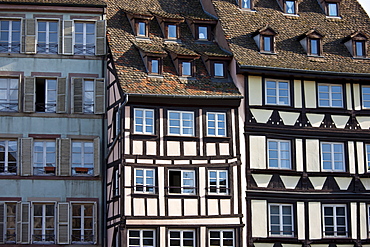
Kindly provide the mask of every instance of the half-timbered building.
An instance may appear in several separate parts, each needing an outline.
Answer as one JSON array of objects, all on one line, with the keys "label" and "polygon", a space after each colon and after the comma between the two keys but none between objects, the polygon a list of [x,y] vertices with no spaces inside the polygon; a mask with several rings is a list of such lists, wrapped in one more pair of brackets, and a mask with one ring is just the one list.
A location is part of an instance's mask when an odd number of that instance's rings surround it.
[{"label": "half-timbered building", "polygon": [[369,189],[370,135],[369,128],[370,114],[369,110],[370,68],[368,42],[370,31],[369,18],[356,0],[240,0],[202,0],[205,10],[219,18],[220,28],[225,35],[224,42],[219,41],[223,48],[232,52],[234,56],[231,65],[234,81],[244,96],[239,112],[244,128],[241,134],[242,163],[247,166],[242,181],[243,205],[243,219],[247,224],[242,246],[268,247],[287,246],[365,246],[370,243],[369,226],[370,204]]},{"label": "half-timbered building", "polygon": [[113,0],[108,2],[108,38],[109,42],[108,71],[108,125],[107,192],[107,246],[221,246],[240,246],[239,238],[242,234],[240,184],[239,116],[238,108],[241,97],[231,78],[228,68],[232,58],[231,53],[220,48],[214,36],[218,23],[216,18],[204,12],[198,0],[180,1],[161,1],[155,0],[145,1]]}]

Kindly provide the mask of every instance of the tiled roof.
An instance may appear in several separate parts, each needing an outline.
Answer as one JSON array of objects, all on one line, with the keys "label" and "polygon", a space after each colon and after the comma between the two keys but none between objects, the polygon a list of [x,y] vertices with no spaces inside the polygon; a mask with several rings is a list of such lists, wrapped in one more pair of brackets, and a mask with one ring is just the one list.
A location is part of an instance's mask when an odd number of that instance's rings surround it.
[{"label": "tiled roof", "polygon": [[[240,65],[260,67],[264,67],[283,68],[301,70],[323,71],[353,73],[370,73],[370,60],[364,59],[354,59],[342,41],[350,35],[359,30],[364,32],[370,35],[370,19],[360,5],[356,0],[342,0],[340,3],[340,14],[341,18],[328,18],[321,8],[317,0],[305,0],[299,1],[298,16],[284,15],[276,0],[255,0],[255,11],[249,11],[241,10],[237,5],[235,0],[213,0],[214,7],[221,23],[231,51]],[[261,54],[252,36],[255,31],[259,30],[267,25],[277,32],[276,39],[276,55]],[[301,35],[311,30],[314,30],[323,35],[323,57],[317,58],[308,56],[299,41]],[[368,47],[368,55],[370,55],[370,50]]]},{"label": "tiled roof", "polygon": [[14,4],[29,4],[48,5],[74,5],[93,6],[97,6],[101,7],[106,6],[106,2],[103,0],[0,0],[0,5],[1,3]]},{"label": "tiled roof", "polygon": [[[112,0],[108,0],[108,38],[119,80],[124,91],[130,94],[147,94],[152,95],[156,94],[165,95],[194,96],[223,96],[240,97],[240,94],[231,79],[218,80],[210,78],[205,65],[200,57],[201,53],[208,52],[220,56],[230,56],[230,54],[220,49],[217,44],[210,42],[195,42],[190,29],[186,21],[180,23],[180,43],[165,42],[161,29],[156,18],[154,18],[150,21],[149,36],[149,40],[136,39],[133,33],[131,25],[126,15],[126,11],[133,14],[148,14],[159,16],[163,18],[196,18],[200,20],[214,20],[213,18],[204,13],[200,4],[199,0]],[[189,56],[195,58],[196,73],[193,78],[187,79],[180,77],[177,73],[174,63],[171,59],[170,52],[179,55]],[[165,52],[166,56],[163,59],[163,72],[161,77],[148,75],[142,59],[140,55],[140,51],[149,53],[158,52],[159,55]]]}]

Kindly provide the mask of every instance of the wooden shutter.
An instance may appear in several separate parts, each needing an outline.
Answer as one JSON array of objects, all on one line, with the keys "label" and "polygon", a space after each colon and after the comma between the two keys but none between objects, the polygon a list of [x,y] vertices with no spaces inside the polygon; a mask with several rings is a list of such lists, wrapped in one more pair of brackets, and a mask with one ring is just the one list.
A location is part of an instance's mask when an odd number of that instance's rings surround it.
[{"label": "wooden shutter", "polygon": [[32,150],[33,142],[32,138],[21,138],[20,141],[20,146],[21,152],[20,150],[21,155],[20,156],[20,160],[21,168],[20,166],[21,172],[21,176],[28,176],[32,175]]},{"label": "wooden shutter", "polygon": [[17,243],[26,244],[30,243],[30,228],[29,230],[30,223],[29,225],[30,219],[30,203],[28,202],[19,202],[17,206],[17,215],[16,213],[17,221],[17,232],[16,237]]},{"label": "wooden shutter", "polygon": [[63,54],[68,55],[73,55],[73,21],[69,20],[65,20],[64,22],[63,20]]},{"label": "wooden shutter", "polygon": [[70,234],[69,231],[69,203],[58,203],[58,214],[57,233],[57,240],[58,244],[69,244],[69,238]]},{"label": "wooden shutter", "polygon": [[4,202],[0,202],[0,244],[4,244],[5,240],[5,223],[6,215],[5,211],[6,209],[5,204]]},{"label": "wooden shutter", "polygon": [[18,111],[21,111],[22,108],[21,108],[23,96],[23,91],[22,93],[21,87],[22,75],[20,74],[18,78]]},{"label": "wooden shutter", "polygon": [[36,23],[35,19],[26,19],[25,22],[25,53],[28,54],[35,54],[36,52]]},{"label": "wooden shutter", "polygon": [[35,110],[35,78],[33,77],[25,77],[24,80],[24,101],[23,105],[24,109],[24,112],[34,112]]},{"label": "wooden shutter", "polygon": [[57,158],[59,174],[61,176],[70,176],[71,174],[70,158],[71,156],[71,139],[67,138],[59,138],[57,139],[58,151],[58,158]]},{"label": "wooden shutter", "polygon": [[59,113],[66,113],[67,105],[66,107],[67,102],[66,97],[67,87],[66,89],[67,84],[66,82],[66,78],[57,78],[57,93],[56,112]]},{"label": "wooden shutter", "polygon": [[99,137],[94,139],[94,176],[99,176],[100,172],[100,139]]},{"label": "wooden shutter", "polygon": [[73,96],[73,103],[72,112],[75,113],[83,113],[83,79],[81,78],[72,78]]},{"label": "wooden shutter", "polygon": [[99,78],[101,79],[95,79],[95,96],[94,109],[94,113],[97,114],[104,114],[105,112],[105,83],[103,78]]},{"label": "wooden shutter", "polygon": [[105,55],[106,53],[106,29],[105,20],[101,20],[96,22],[96,40],[95,55]]}]

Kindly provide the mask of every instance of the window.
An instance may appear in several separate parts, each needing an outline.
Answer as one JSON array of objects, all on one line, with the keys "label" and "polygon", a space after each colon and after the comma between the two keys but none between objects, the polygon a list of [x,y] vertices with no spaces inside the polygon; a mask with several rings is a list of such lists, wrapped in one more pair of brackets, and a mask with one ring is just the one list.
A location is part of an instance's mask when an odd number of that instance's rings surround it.
[{"label": "window", "polygon": [[208,182],[209,193],[216,194],[229,194],[228,181],[228,171],[226,170],[209,170],[208,175],[209,175]]},{"label": "window", "polygon": [[187,170],[170,170],[169,173],[169,193],[188,194],[194,194],[196,193],[195,188],[196,190],[195,183],[195,171]]},{"label": "window", "polygon": [[270,79],[266,79],[265,85],[266,87],[265,92],[266,90],[266,104],[271,105],[286,105],[286,106],[290,105],[289,81],[283,81]]},{"label": "window", "polygon": [[140,36],[146,37],[147,35],[147,31],[146,22],[140,21],[139,20],[136,24],[137,32],[138,33],[135,35]]},{"label": "window", "polygon": [[120,193],[119,187],[120,189],[120,177],[119,170],[117,169],[115,169],[114,172],[113,189],[113,196],[119,196],[119,191]]},{"label": "window", "polygon": [[128,230],[128,246],[131,247],[154,247],[156,246],[155,241],[155,231],[153,230]]},{"label": "window", "polygon": [[32,235],[33,243],[54,243],[55,241],[55,205],[53,204],[33,204],[33,233]]},{"label": "window", "polygon": [[200,40],[209,40],[208,33],[208,26],[198,26],[198,37],[196,37]]},{"label": "window", "polygon": [[261,51],[263,52],[267,52],[271,53],[274,52],[274,37],[272,36],[262,36],[262,44],[261,48],[262,47]]},{"label": "window", "polygon": [[0,233],[0,239],[3,239],[4,244],[5,243],[15,243],[16,241],[16,226],[17,222],[16,217],[17,203],[13,202],[0,202],[0,218],[2,218],[2,221],[0,221],[3,227],[1,232]]},{"label": "window", "polygon": [[168,116],[169,134],[172,135],[176,135],[193,136],[194,134],[194,112],[168,111]]},{"label": "window", "polygon": [[296,12],[295,1],[287,0],[285,2],[285,13],[290,14],[296,14]]},{"label": "window", "polygon": [[174,247],[184,247],[195,246],[195,231],[193,230],[170,230],[169,233],[169,246]]},{"label": "window", "polygon": [[55,153],[55,141],[34,141],[34,155],[33,174],[36,175],[41,175],[45,174],[54,175],[55,173],[55,164],[56,160]]},{"label": "window", "polygon": [[365,41],[354,41],[354,45],[355,47],[354,52],[354,56],[357,57],[366,57],[366,48]]},{"label": "window", "polygon": [[365,145],[366,149],[366,159],[367,167],[367,171],[370,172],[370,144],[367,144]]},{"label": "window", "polygon": [[370,108],[370,86],[362,86],[362,107],[366,109]]},{"label": "window", "polygon": [[94,145],[92,141],[72,141],[72,175],[84,175],[82,174],[93,175],[94,173]]},{"label": "window", "polygon": [[0,23],[0,52],[3,53],[18,53],[20,52],[20,48],[21,26],[21,21],[19,20],[1,20]]},{"label": "window", "polygon": [[91,80],[85,79],[83,85],[83,104],[84,112],[87,113],[94,113],[94,96],[95,98],[94,89],[94,80]]},{"label": "window", "polygon": [[155,170],[153,169],[139,168],[135,168],[135,192],[151,193],[155,193]]},{"label": "window", "polygon": [[0,140],[0,174],[16,174],[17,172],[17,141],[13,140]]},{"label": "window", "polygon": [[211,112],[207,112],[207,136],[213,136],[222,137],[226,137],[226,113],[219,113]]},{"label": "window", "polygon": [[18,79],[14,78],[0,78],[0,111],[7,111],[14,112],[18,111]]},{"label": "window", "polygon": [[232,230],[209,230],[209,240],[210,246],[225,247],[233,247],[235,246],[234,241],[234,231]]},{"label": "window", "polygon": [[225,66],[223,62],[213,62],[213,76],[219,78],[224,78],[225,76]]},{"label": "window", "polygon": [[181,61],[180,64],[180,75],[183,76],[188,77],[193,75],[193,65],[191,61]]},{"label": "window", "polygon": [[283,236],[292,237],[294,236],[293,219],[293,206],[288,204],[269,204],[269,218],[270,222],[269,231],[270,236]]},{"label": "window", "polygon": [[241,0],[241,7],[245,9],[251,9],[251,0]]},{"label": "window", "polygon": [[344,152],[344,144],[342,143],[334,143],[322,142],[321,145],[321,155],[322,169],[325,171],[345,171]]},{"label": "window", "polygon": [[37,23],[37,52],[40,53],[53,54],[57,54],[58,52],[58,22],[56,21],[49,21],[39,20]]},{"label": "window", "polygon": [[337,17],[339,16],[338,11],[338,4],[336,3],[327,3],[327,15],[331,17]]},{"label": "window", "polygon": [[154,110],[150,109],[140,109],[136,108],[138,109],[134,109],[134,133],[139,134],[154,134]]},{"label": "window", "polygon": [[320,84],[318,86],[319,102],[319,106],[322,107],[343,107],[343,103],[342,86],[340,85]]},{"label": "window", "polygon": [[323,215],[324,233],[324,237],[347,237],[348,233],[347,232],[347,225],[346,206],[344,205],[323,205]]},{"label": "window", "polygon": [[161,60],[160,58],[148,58],[148,71],[150,74],[159,75],[160,75],[162,71]]},{"label": "window", "polygon": [[268,160],[269,168],[284,169],[291,169],[291,154],[290,141],[280,140],[268,140]]},{"label": "window", "polygon": [[75,28],[74,32],[75,38],[74,54],[83,55],[94,55],[95,53],[95,23],[91,22],[75,22]]},{"label": "window", "polygon": [[93,243],[95,238],[94,233],[95,232],[94,225],[95,212],[94,211],[94,204],[74,204],[73,202],[72,207],[72,243]]},{"label": "window", "polygon": [[177,39],[177,25],[173,24],[167,24],[167,38],[170,39]]},{"label": "window", "polygon": [[35,107],[37,112],[55,112],[56,110],[57,85],[57,80],[55,79],[51,79],[37,78],[36,81],[36,99],[35,103],[36,103]]},{"label": "window", "polygon": [[309,45],[309,52],[308,50],[309,55],[316,56],[320,56],[321,54],[320,49],[321,51],[320,46],[320,39],[314,39],[310,38],[308,39]]}]

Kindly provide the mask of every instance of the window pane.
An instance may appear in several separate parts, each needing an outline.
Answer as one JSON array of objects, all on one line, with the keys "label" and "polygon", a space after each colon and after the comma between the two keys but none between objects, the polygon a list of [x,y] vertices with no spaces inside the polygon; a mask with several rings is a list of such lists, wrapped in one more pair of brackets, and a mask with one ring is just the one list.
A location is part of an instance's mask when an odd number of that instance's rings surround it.
[{"label": "window pane", "polygon": [[199,31],[198,39],[208,39],[207,31],[207,27],[198,27],[198,33]]},{"label": "window pane", "polygon": [[295,2],[293,1],[288,1],[288,0],[284,3],[286,3],[286,13],[291,14],[295,14]]},{"label": "window pane", "polygon": [[177,36],[176,29],[176,25],[168,25],[168,38],[176,38]]},{"label": "window pane", "polygon": [[224,77],[224,64],[222,63],[214,63],[214,72],[215,76],[220,77]]},{"label": "window pane", "polygon": [[185,76],[191,76],[191,63],[189,62],[182,62],[182,75]]},{"label": "window pane", "polygon": [[270,51],[268,52],[272,51],[271,48],[271,39],[273,39],[269,36],[263,36],[263,51]]},{"label": "window pane", "polygon": [[337,3],[328,3],[328,15],[331,16],[338,16],[337,7]]},{"label": "window pane", "polygon": [[250,0],[243,0],[242,3],[242,8],[251,8],[250,4]]}]

